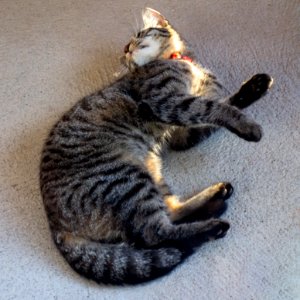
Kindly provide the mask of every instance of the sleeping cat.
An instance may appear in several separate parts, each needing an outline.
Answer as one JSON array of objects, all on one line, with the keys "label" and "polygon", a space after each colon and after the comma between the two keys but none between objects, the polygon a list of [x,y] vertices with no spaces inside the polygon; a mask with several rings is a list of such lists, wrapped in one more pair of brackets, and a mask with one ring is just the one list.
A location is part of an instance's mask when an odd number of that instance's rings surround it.
[{"label": "sleeping cat", "polygon": [[224,182],[215,184],[188,199],[181,199],[172,193],[161,173],[161,151],[167,145],[176,150],[185,150],[197,144],[220,126],[224,127],[245,140],[258,142],[262,137],[261,127],[240,111],[263,96],[271,85],[272,78],[265,74],[258,74],[242,85],[237,94],[229,95],[211,72],[203,68],[178,34],[161,14],[148,8],[143,11],[144,28],[132,38],[124,50],[124,61],[128,68],[128,73],[106,88],[82,99],[58,121],[50,133],[43,151],[40,169],[40,182],[43,199],[54,241],[56,245],[69,264],[79,273],[100,283],[121,284],[143,282],[167,273],[191,254],[194,248],[205,241],[223,237],[229,228],[229,223],[217,218],[226,208],[225,200],[231,195],[233,189],[230,183]]}]

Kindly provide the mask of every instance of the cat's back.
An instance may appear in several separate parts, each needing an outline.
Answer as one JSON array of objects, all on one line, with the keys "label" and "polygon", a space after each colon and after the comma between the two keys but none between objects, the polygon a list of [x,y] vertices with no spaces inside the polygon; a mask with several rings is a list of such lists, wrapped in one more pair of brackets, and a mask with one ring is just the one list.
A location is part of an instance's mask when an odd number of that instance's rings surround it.
[{"label": "cat's back", "polygon": [[44,148],[41,163],[41,175],[42,183],[48,182],[50,177],[56,174],[65,178],[77,170],[84,171],[96,166],[103,161],[109,162],[110,158],[120,159],[128,153],[136,148],[140,149],[145,148],[145,152],[148,145],[147,137],[138,126],[137,113],[137,109],[136,105],[128,95],[113,87],[108,88],[84,98],[77,103],[66,113],[62,117],[53,127],[48,136]]}]

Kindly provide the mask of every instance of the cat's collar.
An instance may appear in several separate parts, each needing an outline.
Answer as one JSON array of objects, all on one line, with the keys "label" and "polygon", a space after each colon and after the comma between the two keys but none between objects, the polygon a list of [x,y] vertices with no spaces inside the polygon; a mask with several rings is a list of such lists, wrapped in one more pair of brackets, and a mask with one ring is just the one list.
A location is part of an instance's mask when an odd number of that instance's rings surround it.
[{"label": "cat's collar", "polygon": [[185,60],[191,62],[193,61],[190,57],[183,55],[182,56],[180,52],[175,52],[170,55],[170,59],[180,59]]}]

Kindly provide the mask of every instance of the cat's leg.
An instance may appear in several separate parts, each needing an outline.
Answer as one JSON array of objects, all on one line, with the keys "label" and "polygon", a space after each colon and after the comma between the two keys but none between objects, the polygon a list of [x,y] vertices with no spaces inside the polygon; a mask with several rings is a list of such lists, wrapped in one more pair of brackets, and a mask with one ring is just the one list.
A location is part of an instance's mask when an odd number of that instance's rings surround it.
[{"label": "cat's leg", "polygon": [[192,245],[198,245],[208,240],[221,238],[224,237],[230,226],[228,222],[224,220],[218,219],[212,219],[201,221],[194,222],[190,223],[176,224],[172,223],[166,215],[166,218],[160,218],[160,220],[155,223],[147,223],[142,232],[142,237],[145,245],[149,246],[153,246],[164,243],[166,245],[169,243],[184,243]]},{"label": "cat's leg", "polygon": [[[246,108],[247,107],[265,95],[272,85],[273,79],[267,74],[256,74],[249,80],[244,83],[237,93],[225,100],[226,104],[232,105],[240,109]],[[192,128],[180,127],[174,131],[169,143],[171,149],[178,151],[185,150],[189,149],[207,138],[219,128],[218,126],[205,125],[198,128]]]},{"label": "cat's leg", "polygon": [[181,224],[174,224],[170,219],[166,206],[163,202],[161,195],[155,187],[150,188],[149,184],[148,191],[139,196],[137,194],[134,199],[135,205],[124,202],[120,204],[118,215],[122,222],[123,231],[126,227],[127,237],[128,241],[133,243],[137,246],[143,247],[156,246],[160,244],[170,245],[174,243],[182,246],[181,242],[196,246],[201,243],[211,239],[215,239],[223,237],[226,233],[230,226],[228,222],[220,219],[211,219],[207,220]]},{"label": "cat's leg", "polygon": [[209,125],[204,125],[202,126],[197,128],[179,127],[175,129],[170,138],[168,144],[172,150],[179,151],[187,150],[195,146],[206,139],[220,127]]},{"label": "cat's leg", "polygon": [[143,112],[148,111],[148,115],[151,115],[152,120],[154,121],[185,127],[194,127],[201,126],[201,124],[210,124],[216,126],[223,126],[240,137],[248,141],[252,141],[257,142],[261,139],[262,133],[261,127],[258,124],[251,120],[239,110],[233,106],[212,100],[204,99],[200,97],[195,97],[188,95],[181,96],[171,96],[168,100],[168,106],[161,106],[159,100],[155,102],[149,99],[150,103],[143,102],[139,105],[139,109],[143,111]]},{"label": "cat's leg", "polygon": [[185,219],[182,221],[187,221],[187,216],[189,221],[194,220],[206,219],[220,215],[226,208],[225,200],[231,196],[233,189],[230,183],[220,183],[213,185],[189,199],[181,201],[178,196],[174,195],[162,176],[161,169],[161,160],[155,153],[150,152],[145,160],[145,165],[156,186],[163,198],[168,210],[169,214],[171,220],[176,222]]},{"label": "cat's leg", "polygon": [[138,208],[136,216],[130,215],[131,219],[126,221],[127,224],[132,224],[134,235],[132,235],[132,242],[139,246],[155,246],[163,243],[166,245],[169,243],[173,243],[190,242],[195,245],[211,239],[215,239],[223,237],[226,233],[230,226],[228,222],[224,220],[212,218],[206,220],[202,220],[190,223],[177,224],[171,221],[169,216],[165,210],[156,208],[153,204],[147,203],[149,204],[144,204],[142,209]]},{"label": "cat's leg", "polygon": [[175,224],[171,221],[168,207],[164,201],[168,196],[170,202],[171,195],[163,197],[161,191],[153,181],[148,179],[143,171],[141,171],[140,181],[134,184],[127,193],[115,201],[114,206],[114,211],[121,223],[122,230],[126,233],[126,237],[129,242],[142,247],[147,246],[155,246],[162,243],[180,243],[182,242],[187,243],[190,239],[196,243],[201,243],[209,239],[218,238],[223,237],[229,228],[228,222],[218,219],[213,219],[184,224]]},{"label": "cat's leg", "polygon": [[145,161],[145,165],[156,186],[163,198],[168,210],[170,218],[173,222],[182,221],[188,221],[206,219],[219,216],[226,208],[225,200],[229,198],[233,192],[233,188],[230,183],[219,183],[209,187],[191,198],[184,200],[180,200],[178,196],[174,195],[169,187],[166,183],[161,173],[161,162],[159,157],[150,151]]},{"label": "cat's leg", "polygon": [[173,195],[164,196],[164,200],[167,206],[170,218],[174,222],[189,222],[197,220],[206,219],[219,216],[221,214],[225,211],[227,207],[226,200],[231,196],[233,192],[233,188],[231,184],[226,182],[222,182],[213,185],[205,189],[199,193],[187,199],[180,201],[179,198]]}]

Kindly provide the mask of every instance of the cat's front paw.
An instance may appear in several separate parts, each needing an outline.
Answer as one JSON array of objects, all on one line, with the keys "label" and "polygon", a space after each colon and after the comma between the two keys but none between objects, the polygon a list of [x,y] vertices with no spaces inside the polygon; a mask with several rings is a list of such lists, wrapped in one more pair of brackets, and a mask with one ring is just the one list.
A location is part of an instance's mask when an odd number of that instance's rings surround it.
[{"label": "cat's front paw", "polygon": [[262,130],[261,126],[255,123],[251,124],[248,124],[247,129],[248,130],[244,132],[242,136],[242,138],[248,141],[253,142],[257,142],[261,140],[262,136]]},{"label": "cat's front paw", "polygon": [[250,105],[265,95],[272,85],[273,84],[273,80],[271,76],[267,74],[256,74],[249,80],[244,83],[237,94],[233,97],[232,101],[232,105],[233,105],[241,109],[246,107]]},{"label": "cat's front paw", "polygon": [[261,140],[263,134],[261,126],[253,122],[253,123],[246,122],[242,124],[240,128],[228,128],[229,130],[245,140],[251,142],[257,142]]}]

